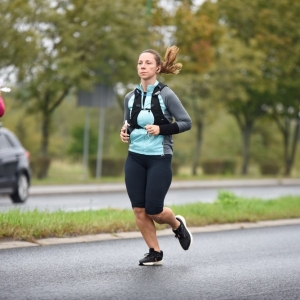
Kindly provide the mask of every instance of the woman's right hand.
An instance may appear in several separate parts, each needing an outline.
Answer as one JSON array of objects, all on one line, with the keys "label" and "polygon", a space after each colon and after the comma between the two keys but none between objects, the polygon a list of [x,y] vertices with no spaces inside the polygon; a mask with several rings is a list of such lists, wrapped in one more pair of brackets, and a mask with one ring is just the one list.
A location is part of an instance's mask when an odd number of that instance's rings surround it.
[{"label": "woman's right hand", "polygon": [[130,126],[127,124],[128,125],[124,124],[120,131],[120,137],[122,141],[122,142],[127,143],[128,143],[129,139],[129,134],[127,132],[127,126]]}]

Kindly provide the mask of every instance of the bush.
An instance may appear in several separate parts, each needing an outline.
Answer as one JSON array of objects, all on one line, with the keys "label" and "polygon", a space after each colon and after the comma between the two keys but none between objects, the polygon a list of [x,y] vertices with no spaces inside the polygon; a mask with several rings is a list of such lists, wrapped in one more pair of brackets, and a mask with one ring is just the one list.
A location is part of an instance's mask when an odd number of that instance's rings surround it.
[{"label": "bush", "polygon": [[173,175],[177,175],[179,171],[180,166],[180,162],[179,161],[175,159],[175,161],[173,158],[172,163],[172,173]]},{"label": "bush", "polygon": [[241,202],[242,200],[232,192],[230,191],[223,190],[219,190],[218,192],[218,196],[215,202],[216,203],[224,205],[235,205]]},{"label": "bush", "polygon": [[235,172],[236,166],[236,162],[233,160],[224,160],[223,163],[223,173],[221,174],[234,174]]},{"label": "bush", "polygon": [[267,163],[261,163],[260,166],[260,171],[262,175],[276,175],[278,174],[280,170],[280,166],[276,163],[270,163],[265,162]]},{"label": "bush", "polygon": [[210,160],[204,161],[202,162],[202,166],[204,174],[233,174],[235,173],[236,163],[234,160],[230,160],[228,159],[226,160]]},{"label": "bush", "polygon": [[40,179],[46,178],[48,173],[49,168],[51,163],[51,159],[48,157],[40,157],[32,158],[31,156],[30,163],[30,167],[32,172],[32,176],[37,178]]},{"label": "bush", "polygon": [[[67,153],[71,156],[76,159],[82,157],[83,153],[84,143],[84,127],[82,126],[77,126],[72,129],[71,134],[72,139],[71,143],[68,148]],[[95,155],[96,152],[97,154],[97,134],[91,129],[89,129],[89,133],[88,134],[89,138],[89,142],[88,149],[89,155]]]},{"label": "bush", "polygon": [[[125,159],[115,158],[103,158],[102,161],[102,176],[106,176],[117,177],[122,175],[124,168]],[[89,159],[89,170],[92,177],[96,177],[97,157],[93,157]]]}]

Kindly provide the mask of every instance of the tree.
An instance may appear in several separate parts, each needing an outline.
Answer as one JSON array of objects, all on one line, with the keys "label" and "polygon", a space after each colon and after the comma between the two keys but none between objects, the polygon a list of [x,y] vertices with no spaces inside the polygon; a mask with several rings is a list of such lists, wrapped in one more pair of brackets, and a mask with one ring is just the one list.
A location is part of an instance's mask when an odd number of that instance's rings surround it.
[{"label": "tree", "polygon": [[212,87],[209,74],[203,74],[195,75],[187,74],[182,78],[172,81],[172,85],[176,90],[179,96],[179,98],[183,100],[186,108],[190,115],[193,123],[193,128],[196,128],[195,136],[195,148],[193,153],[192,164],[192,175],[197,175],[197,170],[199,162],[201,155],[201,151],[203,140],[203,133],[205,126],[213,120],[216,107],[212,108],[213,97],[212,96]]},{"label": "tree", "polygon": [[260,14],[261,18],[260,23],[260,30],[258,33],[258,40],[260,45],[267,55],[265,74],[269,81],[276,81],[276,90],[271,90],[268,94],[268,104],[265,108],[277,125],[283,137],[284,161],[285,168],[284,175],[289,176],[291,172],[294,162],[299,138],[300,126],[300,98],[299,94],[300,78],[300,34],[298,29],[300,25],[299,15],[300,11],[300,2],[286,1],[281,0],[271,5],[266,5],[261,9]]},{"label": "tree", "polygon": [[212,104],[213,99],[211,86],[208,79],[209,75],[207,74],[215,62],[215,49],[222,32],[218,23],[218,12],[217,5],[211,2],[207,2],[197,10],[194,11],[190,1],[183,1],[176,11],[175,20],[176,31],[174,35],[175,40],[180,49],[180,57],[183,64],[183,69],[182,73],[185,74],[185,80],[180,80],[178,89],[187,108],[193,115],[193,127],[196,127],[196,137],[195,152],[192,167],[192,174],[196,175],[198,165],[200,160],[201,148],[204,127],[207,120],[206,116],[208,111]]},{"label": "tree", "polygon": [[265,100],[263,94],[265,87],[263,83],[263,72],[261,68],[264,58],[264,53],[258,50],[254,42],[246,45],[241,41],[228,35],[222,39],[222,43],[219,48],[218,58],[218,62],[212,76],[214,83],[215,91],[215,95],[219,100],[227,109],[229,113],[233,115],[236,120],[241,133],[243,144],[242,154],[243,160],[241,170],[241,174],[247,174],[250,157],[250,144],[251,136],[256,121],[260,118],[265,115],[265,111],[261,110]]},{"label": "tree", "polygon": [[16,1],[2,1],[0,5],[0,14],[1,20],[5,20],[5,28],[0,31],[8,31],[1,38],[1,67],[17,70],[16,74],[20,92],[18,96],[22,103],[28,107],[28,111],[35,114],[40,113],[42,118],[40,155],[47,158],[52,115],[68,94],[72,92],[74,88],[91,89],[94,83],[104,83],[112,85],[119,81],[129,82],[136,73],[133,67],[127,68],[128,64],[135,65],[136,53],[145,43],[145,33],[147,29],[144,23],[144,2],[137,0],[128,2],[101,0],[101,5],[96,1],[71,0],[55,1],[36,0],[28,1],[14,0]]},{"label": "tree", "polygon": [[257,46],[265,53],[265,59],[262,68],[264,75],[265,92],[261,96],[265,98],[265,108],[270,114],[277,125],[283,137],[284,156],[285,168],[285,175],[289,175],[293,166],[299,135],[299,125],[300,101],[299,97],[300,71],[300,34],[298,29],[300,24],[299,18],[300,8],[300,3],[296,1],[286,0],[271,1],[257,0],[220,0],[219,2],[222,12],[221,19],[231,30],[231,34],[235,37],[247,43],[254,40],[257,42]]}]

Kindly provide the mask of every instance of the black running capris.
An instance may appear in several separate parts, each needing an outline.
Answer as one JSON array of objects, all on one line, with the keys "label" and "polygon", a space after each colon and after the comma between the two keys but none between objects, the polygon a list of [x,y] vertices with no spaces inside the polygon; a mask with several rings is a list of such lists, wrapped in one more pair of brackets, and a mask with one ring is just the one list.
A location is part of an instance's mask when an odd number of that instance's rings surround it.
[{"label": "black running capris", "polygon": [[155,215],[161,213],[163,210],[165,197],[172,181],[172,171],[171,166],[172,158],[171,154],[161,156],[159,155],[144,155],[132,152],[128,152],[128,156],[125,163],[125,181],[127,192],[131,202],[132,207],[145,208],[146,213],[150,215]]}]

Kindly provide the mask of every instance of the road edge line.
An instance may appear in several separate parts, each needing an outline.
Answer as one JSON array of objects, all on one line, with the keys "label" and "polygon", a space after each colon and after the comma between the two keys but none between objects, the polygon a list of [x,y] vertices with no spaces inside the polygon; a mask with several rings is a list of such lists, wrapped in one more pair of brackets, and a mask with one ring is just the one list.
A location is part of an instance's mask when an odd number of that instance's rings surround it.
[{"label": "road edge line", "polygon": [[[16,248],[21,248],[43,246],[59,245],[63,244],[84,243],[104,241],[111,240],[130,239],[135,238],[141,238],[142,236],[140,232],[121,232],[117,233],[107,233],[91,235],[78,236],[74,237],[56,238],[51,238],[39,239],[34,242],[20,241],[15,240],[13,241],[0,241],[0,250],[4,250]],[[243,222],[235,223],[217,224],[209,225],[198,227],[189,227],[190,233],[198,233],[219,232],[231,230],[248,229],[270,227],[296,225],[300,225],[300,218],[296,218],[294,219],[288,219],[272,220],[253,222]],[[157,230],[157,236],[165,236],[175,234],[169,229]]]}]

